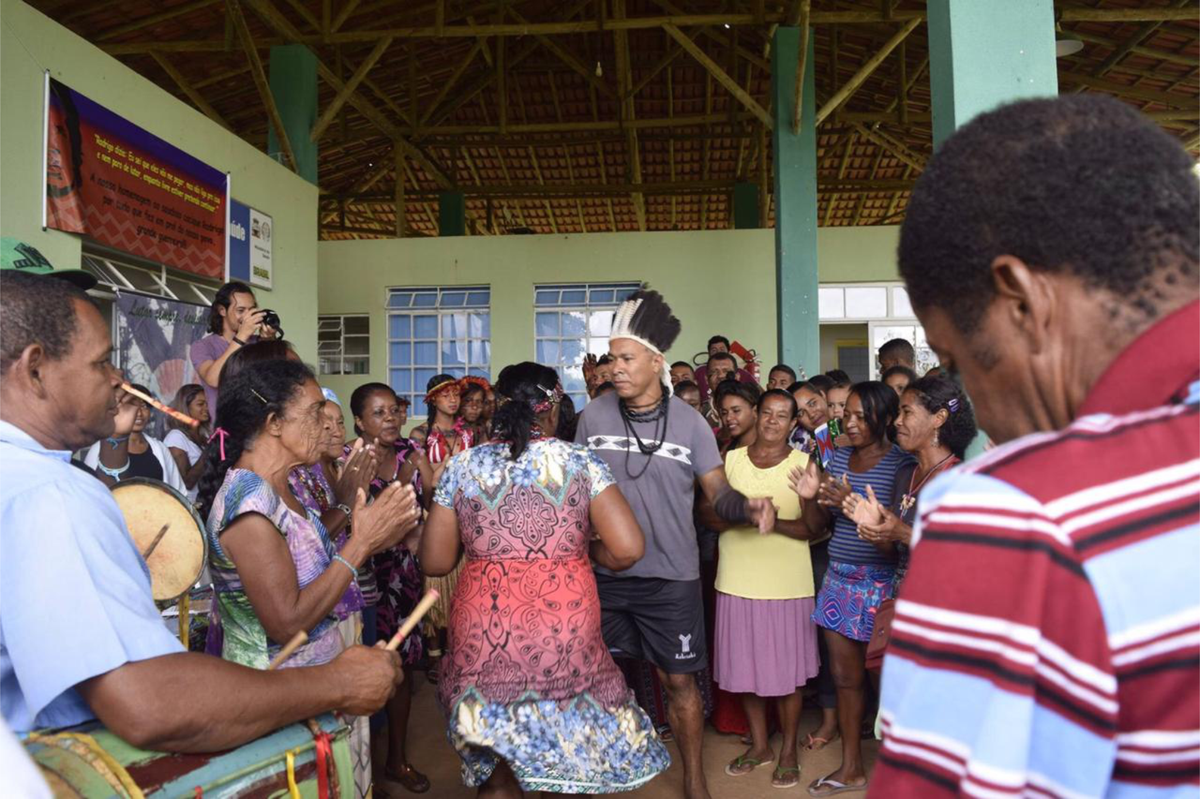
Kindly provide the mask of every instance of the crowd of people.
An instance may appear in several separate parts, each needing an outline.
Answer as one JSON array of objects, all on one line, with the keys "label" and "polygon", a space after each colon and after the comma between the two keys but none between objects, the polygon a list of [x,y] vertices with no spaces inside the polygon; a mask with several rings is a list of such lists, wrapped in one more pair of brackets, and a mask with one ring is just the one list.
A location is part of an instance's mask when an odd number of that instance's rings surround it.
[{"label": "crowd of people", "polygon": [[[407,755],[414,669],[435,681],[449,740],[462,760],[462,780],[485,797],[519,797],[529,790],[582,795],[634,790],[668,768],[675,741],[687,799],[709,798],[702,744],[707,715],[720,730],[742,732],[747,749],[722,767],[728,776],[821,797],[873,787],[877,796],[1000,795],[1175,795],[1200,781],[1200,637],[1198,478],[1200,190],[1182,149],[1120,104],[1078,96],[1016,104],[977,118],[941,148],[916,186],[902,233],[899,265],[940,365],[917,375],[913,342],[893,339],[877,351],[879,381],[775,365],[761,385],[724,336],[712,336],[703,366],[666,359],[682,328],[661,294],[643,287],[616,309],[607,354],[584,363],[589,402],[576,410],[553,367],[530,362],[506,365],[495,380],[439,374],[425,388],[429,417],[408,431],[409,402],[384,383],[363,383],[343,403],[266,323],[249,286],[230,282],[216,294],[208,335],[191,348],[197,383],[182,386],[170,404],[200,424],[174,423],[162,442],[146,434],[148,389],[122,390],[104,321],[74,276],[0,272],[0,523],[0,692],[5,722],[18,733],[97,720],[136,746],[182,752],[226,749],[327,710],[346,715],[359,796],[383,781],[422,794],[432,785]],[[163,481],[196,505],[206,525],[212,607],[201,652],[186,652],[151,602],[149,574],[108,491],[131,477]],[[1054,183],[1111,150],[1114,176],[1089,193]],[[443,598],[394,653],[374,645],[391,637],[431,587]],[[840,742],[840,766],[802,779],[804,753]],[[875,772],[868,775],[861,740],[878,727],[884,738]],[[964,465],[981,425],[1001,447]],[[805,695],[822,711],[816,727],[800,729]],[[308,638],[273,671],[267,668],[299,631]],[[1064,238],[1048,214],[1082,227]]]}]

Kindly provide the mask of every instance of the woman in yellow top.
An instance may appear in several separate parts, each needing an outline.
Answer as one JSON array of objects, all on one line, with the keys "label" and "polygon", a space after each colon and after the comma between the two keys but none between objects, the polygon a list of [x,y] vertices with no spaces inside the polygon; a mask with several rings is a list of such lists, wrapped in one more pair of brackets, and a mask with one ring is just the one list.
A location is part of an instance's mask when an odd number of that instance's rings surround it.
[{"label": "woman in yellow top", "polygon": [[731,486],[748,496],[771,497],[777,508],[775,529],[763,535],[754,527],[732,527],[721,533],[719,541],[714,678],[723,690],[741,694],[753,741],[749,749],[726,767],[727,774],[740,777],[776,760],[768,740],[766,700],[776,699],[783,736],[782,747],[772,779],[774,787],[787,788],[799,783],[798,738],[802,701],[799,688],[818,673],[819,663],[816,627],[811,618],[815,595],[808,540],[812,534],[802,516],[802,500],[790,485],[789,474],[793,469],[806,470],[809,456],[790,447],[789,438],[798,418],[795,399],[783,390],[769,390],[758,401],[756,439],[749,446],[728,451],[725,468]]}]

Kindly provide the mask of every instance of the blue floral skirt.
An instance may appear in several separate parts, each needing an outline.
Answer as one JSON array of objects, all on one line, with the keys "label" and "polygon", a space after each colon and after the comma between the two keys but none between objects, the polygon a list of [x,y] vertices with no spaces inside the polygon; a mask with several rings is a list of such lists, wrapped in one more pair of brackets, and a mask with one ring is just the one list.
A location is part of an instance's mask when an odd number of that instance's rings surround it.
[{"label": "blue floral skirt", "polygon": [[891,566],[872,566],[830,562],[825,578],[818,595],[812,619],[819,626],[836,632],[851,640],[865,642],[870,640],[876,612],[882,602],[892,597],[895,569]]},{"label": "blue floral skirt", "polygon": [[465,694],[450,713],[447,736],[463,761],[462,775],[465,785],[477,788],[491,777],[500,760],[506,761],[524,790],[563,793],[605,794],[635,790],[669,767],[670,757],[648,717],[632,700],[614,709],[603,708],[586,695],[563,701],[528,698],[509,703],[487,702],[472,690]]}]

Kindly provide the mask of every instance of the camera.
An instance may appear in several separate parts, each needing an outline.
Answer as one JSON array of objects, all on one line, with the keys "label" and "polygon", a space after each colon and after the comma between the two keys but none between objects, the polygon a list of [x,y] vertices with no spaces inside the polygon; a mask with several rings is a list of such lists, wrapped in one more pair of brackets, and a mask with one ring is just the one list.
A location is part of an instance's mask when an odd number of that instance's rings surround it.
[{"label": "camera", "polygon": [[261,321],[263,326],[272,328],[276,333],[278,338],[284,338],[284,332],[281,326],[281,321],[279,315],[274,310],[268,309],[264,309]]}]

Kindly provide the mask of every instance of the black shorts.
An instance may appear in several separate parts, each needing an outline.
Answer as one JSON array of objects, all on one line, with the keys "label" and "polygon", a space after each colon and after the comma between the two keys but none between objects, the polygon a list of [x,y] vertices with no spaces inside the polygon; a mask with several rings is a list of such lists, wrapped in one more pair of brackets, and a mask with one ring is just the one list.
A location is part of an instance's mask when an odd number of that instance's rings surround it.
[{"label": "black shorts", "polygon": [[599,596],[602,609],[602,630],[606,646],[614,652],[650,662],[668,674],[684,674],[698,672],[707,667],[707,652],[701,584],[699,580],[687,581],[632,577],[622,578],[596,574]]}]

